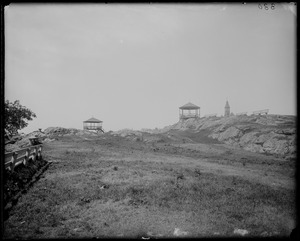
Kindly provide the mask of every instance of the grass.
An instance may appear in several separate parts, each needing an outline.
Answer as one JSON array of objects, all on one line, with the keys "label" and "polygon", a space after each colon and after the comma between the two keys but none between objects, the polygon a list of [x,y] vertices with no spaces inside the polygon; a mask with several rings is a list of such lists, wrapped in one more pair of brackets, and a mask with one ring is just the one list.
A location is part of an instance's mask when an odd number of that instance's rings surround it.
[{"label": "grass", "polygon": [[234,236],[232,231],[236,228],[249,230],[251,236],[260,236],[264,233],[275,236],[288,236],[294,224],[295,216],[295,208],[294,191],[282,188],[275,188],[255,182],[250,181],[238,176],[221,175],[205,171],[198,165],[181,165],[164,161],[159,154],[155,154],[152,159],[146,159],[146,155],[139,158],[138,152],[128,153],[122,149],[114,150],[100,146],[100,148],[90,142],[89,144],[95,148],[94,152],[88,151],[88,146],[83,145],[81,149],[75,144],[63,147],[58,151],[64,155],[63,161],[51,164],[46,175],[36,183],[15,207],[12,211],[10,219],[5,223],[5,238],[73,238],[96,237],[130,237],[134,238],[152,236],[174,237],[174,229],[179,228],[187,232],[189,237],[213,237],[215,232],[222,236]]}]

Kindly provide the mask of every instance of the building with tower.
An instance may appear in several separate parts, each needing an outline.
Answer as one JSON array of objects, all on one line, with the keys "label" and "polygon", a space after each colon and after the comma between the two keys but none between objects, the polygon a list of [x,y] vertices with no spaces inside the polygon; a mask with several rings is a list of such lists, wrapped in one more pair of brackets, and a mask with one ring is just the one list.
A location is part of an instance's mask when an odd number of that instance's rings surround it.
[{"label": "building with tower", "polygon": [[225,117],[229,117],[230,115],[230,107],[228,101],[229,100],[226,100],[225,111],[224,115]]}]

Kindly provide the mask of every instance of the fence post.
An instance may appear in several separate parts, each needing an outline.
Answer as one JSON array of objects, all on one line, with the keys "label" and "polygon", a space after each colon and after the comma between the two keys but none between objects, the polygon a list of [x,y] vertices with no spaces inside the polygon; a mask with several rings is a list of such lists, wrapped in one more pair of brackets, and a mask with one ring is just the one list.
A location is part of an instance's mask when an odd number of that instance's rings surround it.
[{"label": "fence post", "polygon": [[41,154],[42,150],[42,146],[41,145],[38,147],[37,158],[39,160],[40,160],[42,156]]},{"label": "fence post", "polygon": [[18,153],[16,152],[14,152],[12,157],[11,166],[11,171],[13,172],[15,167],[15,163],[17,160]]},{"label": "fence post", "polygon": [[26,154],[23,161],[23,164],[26,166],[28,163],[30,150],[28,147],[26,150]]},{"label": "fence post", "polygon": [[37,155],[36,151],[36,147],[33,147],[33,159],[32,157],[33,161],[36,161],[36,155]]}]

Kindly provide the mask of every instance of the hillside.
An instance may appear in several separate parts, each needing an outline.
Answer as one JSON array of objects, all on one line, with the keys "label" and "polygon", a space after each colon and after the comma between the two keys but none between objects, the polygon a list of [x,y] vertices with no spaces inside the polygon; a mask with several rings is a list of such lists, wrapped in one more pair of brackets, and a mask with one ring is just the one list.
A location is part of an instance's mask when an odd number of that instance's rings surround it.
[{"label": "hillside", "polygon": [[209,119],[204,118],[197,121],[189,120],[184,122],[180,122],[172,126],[171,129],[184,130],[190,130],[200,135],[205,132],[208,137],[218,140],[227,144],[233,145],[254,152],[266,153],[290,156],[294,156],[296,153],[296,147],[295,143],[296,139],[296,118],[292,116],[263,115],[261,116],[232,116],[227,118],[217,117]]},{"label": "hillside", "polygon": [[[238,148],[253,152],[284,156],[287,160],[296,156],[296,116],[271,115],[245,116],[216,117],[195,119],[189,119],[184,121],[180,121],[174,124],[161,129],[143,129],[142,131],[126,129],[110,132],[111,135],[123,137],[131,140],[155,143],[202,143],[206,144],[213,143],[223,143]],[[45,142],[54,141],[53,136],[85,135],[90,136],[97,136],[97,134],[87,131],[70,128],[54,127],[50,127],[41,132],[37,131],[20,138],[13,144],[6,145],[6,151],[10,151],[30,145],[29,138],[35,135]]]},{"label": "hillside", "polygon": [[176,141],[200,143],[223,143],[249,151],[254,152],[279,155],[288,158],[296,157],[296,116],[271,115],[245,116],[216,117],[196,119],[189,119],[184,121],[180,121],[172,125],[159,130],[147,130],[147,132],[131,131],[120,131],[116,133],[122,136],[126,136],[130,138],[137,136],[146,141],[150,139]]},{"label": "hillside", "polygon": [[[295,173],[295,118],[287,116],[233,116],[228,118],[215,118],[183,121],[161,129],[139,131],[126,129],[113,132],[97,134],[81,130],[58,127],[50,127],[42,131],[33,132],[28,135],[16,137],[7,146],[7,151],[24,147],[30,145],[29,138],[36,135],[43,143],[42,160],[36,162],[32,161],[29,166],[19,165],[13,173],[5,172],[5,201],[13,206],[7,211],[4,226],[4,238],[12,239],[63,238],[128,238],[221,237],[288,237],[296,225]],[[46,170],[33,185],[24,191],[23,186],[29,184],[32,173],[38,172],[43,163],[49,164]],[[22,196],[15,202],[15,194],[21,192]],[[279,154],[280,147],[286,155]]]},{"label": "hillside", "polygon": [[[4,238],[13,239],[76,238],[164,238],[189,237],[193,238],[210,237],[287,237],[296,226],[295,187],[295,162],[274,156],[251,152],[222,143],[216,139],[207,137],[205,132],[198,133],[187,130],[170,130],[166,133],[152,134],[144,132],[124,131],[124,137],[120,136],[122,132],[97,135],[87,133],[82,135],[68,133],[68,129],[53,128],[51,133],[44,134],[43,159],[51,164],[40,178],[19,200],[9,213],[4,225]],[[13,182],[4,188],[8,192],[16,187]],[[22,166],[16,174],[22,174]]]}]

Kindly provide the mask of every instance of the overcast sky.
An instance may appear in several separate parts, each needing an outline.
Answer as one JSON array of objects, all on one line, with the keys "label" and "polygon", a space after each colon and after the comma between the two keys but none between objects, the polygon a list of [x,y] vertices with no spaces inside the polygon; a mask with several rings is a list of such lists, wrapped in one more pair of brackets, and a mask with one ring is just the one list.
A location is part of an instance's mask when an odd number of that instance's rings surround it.
[{"label": "overcast sky", "polygon": [[26,133],[42,128],[57,126],[82,129],[82,122],[92,117],[102,120],[105,131],[127,128],[136,129],[162,127],[178,122],[179,107],[189,102],[200,106],[201,116],[214,113],[224,116],[224,109],[227,98],[233,113],[246,112],[251,113],[256,110],[269,109],[270,114],[296,115],[296,7],[292,4],[276,4],[274,9],[260,9],[258,4],[235,4],[85,4],[12,4],[5,9],[5,99],[12,101],[17,100],[36,113],[37,117],[22,131]]}]

